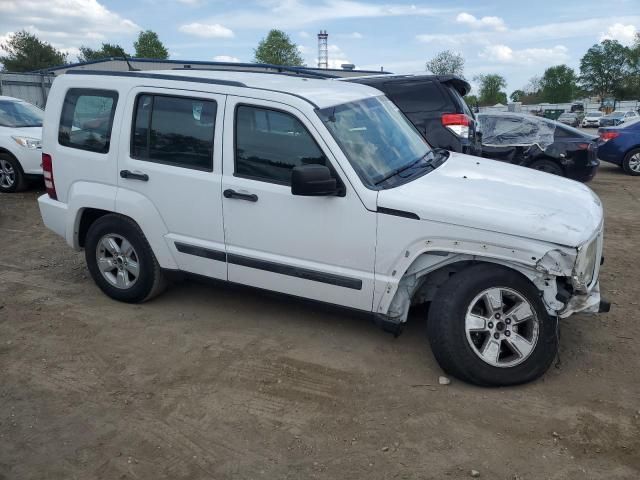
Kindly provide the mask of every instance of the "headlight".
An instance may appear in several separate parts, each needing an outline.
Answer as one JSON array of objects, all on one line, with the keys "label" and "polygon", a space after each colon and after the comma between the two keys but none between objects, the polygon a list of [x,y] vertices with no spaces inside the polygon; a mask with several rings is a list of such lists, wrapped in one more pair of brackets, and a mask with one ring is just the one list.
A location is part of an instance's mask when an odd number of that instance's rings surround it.
[{"label": "headlight", "polygon": [[12,136],[12,139],[18,144],[25,148],[32,149],[36,149],[41,148],[41,141],[40,139],[28,137]]},{"label": "headlight", "polygon": [[596,267],[598,246],[598,237],[596,237],[587,245],[582,247],[577,260],[573,282],[573,286],[580,291],[586,291],[593,279]]}]

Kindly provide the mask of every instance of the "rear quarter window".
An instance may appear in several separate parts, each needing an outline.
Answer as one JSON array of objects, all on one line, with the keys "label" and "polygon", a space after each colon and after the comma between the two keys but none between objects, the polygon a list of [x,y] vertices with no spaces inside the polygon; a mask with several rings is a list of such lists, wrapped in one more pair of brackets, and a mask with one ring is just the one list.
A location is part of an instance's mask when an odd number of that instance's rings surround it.
[{"label": "rear quarter window", "polygon": [[64,100],[59,127],[58,142],[64,146],[100,153],[107,153],[109,149],[114,116],[119,95],[116,91],[92,89],[69,89]]}]

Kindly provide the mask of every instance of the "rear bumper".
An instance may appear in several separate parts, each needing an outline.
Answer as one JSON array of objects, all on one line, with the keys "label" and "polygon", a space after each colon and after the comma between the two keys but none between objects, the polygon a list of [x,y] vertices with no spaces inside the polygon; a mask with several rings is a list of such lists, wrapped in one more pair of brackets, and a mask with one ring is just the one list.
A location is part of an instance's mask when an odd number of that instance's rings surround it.
[{"label": "rear bumper", "polygon": [[68,208],[67,204],[51,199],[47,193],[38,198],[38,203],[41,215],[45,226],[57,234],[66,239],[67,219]]}]

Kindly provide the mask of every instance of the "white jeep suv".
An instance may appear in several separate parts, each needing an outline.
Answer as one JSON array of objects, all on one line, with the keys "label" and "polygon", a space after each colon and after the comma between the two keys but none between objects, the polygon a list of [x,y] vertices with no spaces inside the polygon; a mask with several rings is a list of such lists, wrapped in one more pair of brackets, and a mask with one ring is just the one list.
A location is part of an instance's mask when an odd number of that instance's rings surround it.
[{"label": "white jeep suv", "polygon": [[47,194],[38,199],[44,223],[76,249],[84,249],[91,277],[108,296],[126,302],[142,302],[163,291],[166,270],[179,270],[369,312],[384,328],[398,333],[412,304],[429,302],[428,331],[432,349],[441,366],[452,375],[481,385],[507,385],[530,381],[545,372],[557,353],[557,320],[577,312],[607,310],[600,298],[598,279],[602,251],[603,213],[600,201],[588,187],[573,181],[513,165],[432,149],[397,108],[378,91],[364,85],[274,74],[188,70],[155,72],[75,72],[56,78],[48,98],[43,139],[43,164]]},{"label": "white jeep suv", "polygon": [[41,156],[41,129],[44,112],[36,106],[16,98],[4,96],[0,96],[0,193],[8,193],[17,192],[25,188],[29,179],[42,178]]}]

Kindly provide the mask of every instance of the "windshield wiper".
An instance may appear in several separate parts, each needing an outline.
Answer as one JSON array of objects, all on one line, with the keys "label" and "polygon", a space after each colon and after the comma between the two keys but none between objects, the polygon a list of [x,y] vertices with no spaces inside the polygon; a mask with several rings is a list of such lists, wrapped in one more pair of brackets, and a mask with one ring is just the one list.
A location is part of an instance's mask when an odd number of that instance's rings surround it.
[{"label": "windshield wiper", "polygon": [[418,164],[420,162],[424,160],[427,162],[424,166],[429,166],[433,158],[427,160],[427,156],[434,154],[433,150],[429,150],[425,155],[406,165],[392,171],[386,175],[381,179],[374,183],[375,186],[377,186],[402,172],[407,170]]}]

